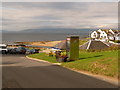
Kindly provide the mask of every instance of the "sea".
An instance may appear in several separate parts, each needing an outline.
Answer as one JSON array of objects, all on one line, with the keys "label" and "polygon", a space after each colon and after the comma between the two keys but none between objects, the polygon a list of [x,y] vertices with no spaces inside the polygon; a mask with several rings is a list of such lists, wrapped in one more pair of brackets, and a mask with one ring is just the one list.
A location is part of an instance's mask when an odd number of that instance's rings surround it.
[{"label": "sea", "polygon": [[34,41],[54,41],[61,40],[65,40],[67,36],[73,35],[77,35],[81,38],[87,37],[89,35],[85,34],[81,34],[75,33],[70,34],[72,33],[2,33],[2,43],[9,44],[9,43],[13,43],[17,41],[18,43],[18,41],[21,42],[25,41],[23,42],[27,41],[25,42]]}]

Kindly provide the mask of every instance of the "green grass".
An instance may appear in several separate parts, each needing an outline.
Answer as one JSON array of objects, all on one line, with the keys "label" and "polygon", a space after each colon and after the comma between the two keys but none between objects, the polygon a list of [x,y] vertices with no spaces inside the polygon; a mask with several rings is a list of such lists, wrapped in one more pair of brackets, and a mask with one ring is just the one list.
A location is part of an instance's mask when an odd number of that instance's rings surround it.
[{"label": "green grass", "polygon": [[88,41],[85,40],[79,40],[79,45],[82,45]]},{"label": "green grass", "polygon": [[110,51],[94,52],[80,52],[80,60],[75,60],[77,61],[64,63],[62,65],[73,69],[80,70],[88,71],[92,73],[104,75],[114,77],[116,77],[117,79],[118,75],[118,52],[117,50],[115,51]]},{"label": "green grass", "polygon": [[[114,50],[116,51],[108,51],[94,52],[80,51],[80,53],[79,58],[81,59],[74,61],[70,62],[66,62],[62,63],[62,67],[63,66],[74,69],[84,71],[88,71],[92,73],[97,74],[109,76],[117,78],[118,76],[118,50]],[[31,57],[41,59],[54,63],[56,63],[55,57],[49,57],[47,54],[43,53],[39,53],[41,54],[37,54],[29,55],[29,57]]]},{"label": "green grass", "polygon": [[58,63],[57,62],[55,58],[55,56],[51,57],[53,56],[49,57],[51,56],[47,56],[49,55],[45,53],[37,53],[39,54],[34,54],[28,55],[29,57],[34,58],[40,59],[54,63]]},{"label": "green grass", "polygon": [[116,40],[112,42],[119,43],[120,43],[120,40]]}]

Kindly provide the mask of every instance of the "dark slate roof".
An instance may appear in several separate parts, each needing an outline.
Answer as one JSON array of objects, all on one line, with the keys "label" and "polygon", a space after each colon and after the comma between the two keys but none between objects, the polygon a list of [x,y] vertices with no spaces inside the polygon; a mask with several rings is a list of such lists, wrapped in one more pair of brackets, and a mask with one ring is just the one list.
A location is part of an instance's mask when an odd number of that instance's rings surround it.
[{"label": "dark slate roof", "polygon": [[[99,49],[104,49],[109,47],[109,44],[103,42],[101,41],[91,40],[89,41],[84,44],[80,46],[80,49],[86,49],[84,50],[89,49],[94,49],[92,50]],[[64,39],[63,41],[54,46],[54,47],[65,50],[66,48],[66,41]]]},{"label": "dark slate roof", "polygon": [[104,49],[110,47],[108,45],[100,41],[91,41],[89,48],[90,49]]},{"label": "dark slate roof", "polygon": [[84,43],[86,44],[80,45],[80,49],[87,49],[89,42]]},{"label": "dark slate roof", "polygon": [[102,41],[91,40],[86,43],[80,46],[80,49],[86,49],[84,50],[88,49],[92,49],[95,50],[104,49],[109,47],[109,45],[102,42]]},{"label": "dark slate roof", "polygon": [[65,50],[66,48],[66,40],[62,40],[61,42],[54,46],[54,47]]}]

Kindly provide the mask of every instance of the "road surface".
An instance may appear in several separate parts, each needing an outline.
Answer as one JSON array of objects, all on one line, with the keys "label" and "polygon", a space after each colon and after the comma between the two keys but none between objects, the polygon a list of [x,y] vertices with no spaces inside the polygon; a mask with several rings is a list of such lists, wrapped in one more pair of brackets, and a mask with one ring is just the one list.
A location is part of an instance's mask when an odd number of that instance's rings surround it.
[{"label": "road surface", "polygon": [[24,55],[3,55],[3,59],[2,57],[3,63],[2,69],[3,73],[3,85],[2,83],[3,88],[116,88],[118,87],[107,82],[85,75],[75,72],[59,66],[43,62],[36,61],[27,59]]}]

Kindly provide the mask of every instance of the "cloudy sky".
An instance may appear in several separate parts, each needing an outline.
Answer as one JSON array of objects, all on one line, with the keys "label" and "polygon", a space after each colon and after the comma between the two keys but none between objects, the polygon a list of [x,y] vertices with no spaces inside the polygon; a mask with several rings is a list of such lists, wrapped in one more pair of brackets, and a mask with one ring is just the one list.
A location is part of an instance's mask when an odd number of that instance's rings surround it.
[{"label": "cloudy sky", "polygon": [[[8,30],[17,31],[29,29],[33,29],[50,28],[68,28],[83,29],[87,29],[106,28],[117,28],[118,18],[118,3],[116,2],[3,2],[2,7],[2,14],[3,30]],[[112,1],[114,0],[110,0],[108,1]],[[98,1],[100,0],[96,0]],[[109,0],[105,0],[107,1]]]}]

